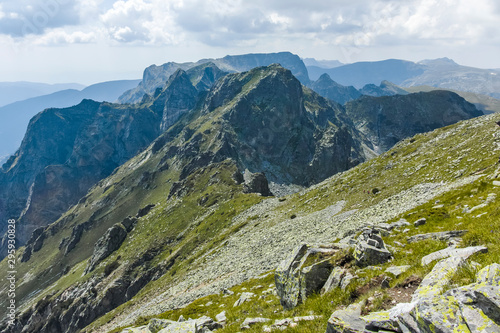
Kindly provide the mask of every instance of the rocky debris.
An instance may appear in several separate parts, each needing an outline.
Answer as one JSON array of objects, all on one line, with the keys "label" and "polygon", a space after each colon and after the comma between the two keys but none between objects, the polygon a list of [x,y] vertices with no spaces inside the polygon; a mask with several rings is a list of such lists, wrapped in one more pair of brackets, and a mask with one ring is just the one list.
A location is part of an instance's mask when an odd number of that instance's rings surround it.
[{"label": "rocky debris", "polygon": [[411,266],[409,265],[404,265],[402,266],[393,266],[386,269],[385,272],[388,273],[392,274],[396,277],[397,277],[407,271]]},{"label": "rocky debris", "polygon": [[402,218],[399,220],[389,224],[387,223],[381,223],[377,224],[377,227],[380,228],[390,231],[394,229],[410,226],[410,224],[406,219]]},{"label": "rocky debris", "polygon": [[393,255],[387,250],[378,230],[374,229],[369,229],[364,231],[358,236],[357,240],[354,253],[354,257],[357,265],[361,267],[365,267],[371,265],[375,265],[382,264],[390,260]]},{"label": "rocky debris", "polygon": [[151,333],[153,332],[148,329],[148,326],[144,325],[145,326],[127,328],[123,329],[120,333]]},{"label": "rocky debris", "polygon": [[421,218],[417,220],[414,223],[414,227],[417,227],[425,224],[426,222],[426,218]]},{"label": "rocky debris", "polygon": [[85,270],[85,273],[91,272],[98,264],[121,246],[127,235],[125,228],[121,223],[117,223],[107,230],[105,234],[97,241],[94,247],[94,251],[92,256]]},{"label": "rocky debris", "polygon": [[239,306],[244,303],[251,300],[252,298],[256,296],[256,294],[249,292],[243,292],[238,300],[234,303],[233,307],[235,307]]},{"label": "rocky debris", "polygon": [[449,247],[445,249],[434,252],[425,256],[421,260],[421,265],[424,266],[430,264],[432,261],[450,257],[461,257],[466,260],[470,256],[478,252],[485,253],[488,251],[488,248],[484,246],[472,246],[474,247],[460,248],[458,249],[454,247]]},{"label": "rocky debris", "polygon": [[321,294],[327,293],[328,292],[340,286],[342,280],[346,274],[347,270],[342,267],[336,266],[332,271],[330,275],[321,290]]},{"label": "rocky debris", "polygon": [[407,238],[407,242],[410,243],[416,242],[428,239],[439,240],[448,240],[451,238],[460,237],[467,233],[467,230],[452,230],[454,231],[435,232],[431,233],[421,234],[415,235]]},{"label": "rocky debris", "polygon": [[329,318],[327,326],[326,333],[348,333],[365,332],[365,322],[360,318],[363,305],[362,301],[361,303],[356,303],[349,305],[346,309],[338,310],[332,313],[331,317]]},{"label": "rocky debris", "polygon": [[481,204],[478,205],[471,208],[466,207],[463,211],[463,213],[471,213],[477,210],[484,208],[496,200],[496,196],[498,196],[494,193],[489,193],[486,200]]},{"label": "rocky debris", "polygon": [[259,323],[264,323],[270,321],[271,319],[259,317],[255,317],[257,318],[246,318],[240,327],[243,330],[248,329],[252,326]]},{"label": "rocky debris", "polygon": [[245,170],[244,177],[243,193],[258,193],[264,196],[270,196],[274,195],[270,192],[268,181],[264,173],[252,173],[248,170]]},{"label": "rocky debris", "polygon": [[163,329],[158,332],[159,333],[198,333],[203,331],[199,330],[197,326],[196,321],[192,320],[188,320],[186,321],[180,322],[176,322],[171,325],[169,325]]},{"label": "rocky debris", "polygon": [[134,227],[138,220],[136,217],[129,216],[125,218],[121,223],[125,228],[127,232],[127,233],[131,231]]},{"label": "rocky debris", "polygon": [[328,259],[323,259],[324,250],[311,248],[305,244],[301,244],[277,267],[275,274],[275,282],[278,296],[280,297],[280,302],[284,309],[290,309],[301,303],[311,294],[315,292],[319,292],[329,277],[332,270],[333,266]]},{"label": "rocky debris", "polygon": [[157,333],[168,326],[177,323],[174,321],[162,319],[152,318],[149,322],[147,326],[147,329],[152,333]]}]

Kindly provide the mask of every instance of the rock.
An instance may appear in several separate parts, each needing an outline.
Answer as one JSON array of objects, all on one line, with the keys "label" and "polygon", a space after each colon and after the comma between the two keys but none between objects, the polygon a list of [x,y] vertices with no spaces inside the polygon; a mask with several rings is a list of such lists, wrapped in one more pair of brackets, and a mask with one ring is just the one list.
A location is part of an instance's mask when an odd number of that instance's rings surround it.
[{"label": "rock", "polygon": [[410,224],[406,219],[402,218],[401,219],[395,222],[389,224],[387,223],[381,223],[377,225],[377,227],[382,228],[386,230],[390,231],[396,228],[402,228],[400,227],[410,226]]},{"label": "rock", "polygon": [[402,332],[399,325],[398,321],[393,319],[388,311],[384,311],[380,312],[376,312],[360,318],[366,323],[365,329],[377,331],[383,330],[388,330],[392,332]]},{"label": "rock", "polygon": [[185,322],[186,320],[183,315],[180,315],[178,319],[178,322]]},{"label": "rock", "polygon": [[[148,328],[147,326],[142,326],[133,328],[127,328],[121,331],[121,333],[152,333]],[[154,333],[156,333],[155,331]]]},{"label": "rock", "polygon": [[392,274],[396,277],[397,277],[407,271],[411,266],[409,265],[404,265],[402,266],[393,266],[386,269],[385,272],[388,273]]},{"label": "rock", "polygon": [[197,329],[202,332],[206,332],[208,329],[209,331],[216,330],[223,327],[222,326],[222,325],[211,318],[207,316],[203,316],[195,320]]},{"label": "rock", "polygon": [[418,302],[411,314],[417,321],[419,329],[425,332],[433,331],[434,332],[450,332],[454,331],[459,332],[470,332],[460,312],[460,307],[454,298],[445,298],[438,296],[425,299]]},{"label": "rock", "polygon": [[224,311],[220,312],[220,313],[216,315],[216,321],[222,325],[225,325],[227,321],[226,312],[227,311]]},{"label": "rock", "polygon": [[340,285],[341,290],[345,290],[349,285],[354,278],[355,278],[351,273],[347,272],[344,277],[343,277],[341,282]]},{"label": "rock", "polygon": [[244,177],[243,193],[258,193],[264,196],[271,196],[273,195],[269,189],[268,181],[264,173],[252,173],[248,170],[245,170]]},{"label": "rock", "polygon": [[386,277],[385,276],[381,283],[381,287],[382,289],[386,289],[390,288],[390,278]]},{"label": "rock", "polygon": [[23,262],[27,262],[31,258],[32,252],[32,246],[30,245],[31,246],[26,246],[24,250],[23,254],[20,261],[23,263]]},{"label": "rock", "polygon": [[418,301],[424,299],[431,298],[436,295],[442,292],[443,288],[448,285],[450,280],[461,265],[465,263],[464,259],[460,257],[449,257],[451,258],[444,259],[437,263],[429,274],[426,275],[419,286],[415,291],[413,295],[413,301]]},{"label": "rock", "polygon": [[192,320],[187,320],[189,321],[177,322],[172,323],[174,324],[169,325],[158,332],[159,333],[196,333],[201,332],[201,331],[197,329],[197,326],[196,321]]},{"label": "rock", "polygon": [[256,296],[254,293],[249,292],[245,292],[243,293],[242,293],[239,299],[234,303],[233,307],[235,307],[239,306],[244,303],[251,300],[252,298]]},{"label": "rock", "polygon": [[500,285],[500,265],[496,263],[494,263],[480,270],[477,274],[477,278],[476,282],[479,283],[498,286]]},{"label": "rock", "polygon": [[359,237],[357,238],[357,242],[355,247],[354,256],[357,265],[361,267],[365,267],[371,265],[383,264],[389,260],[393,255],[387,250],[379,232],[373,229],[363,231]]},{"label": "rock", "polygon": [[121,223],[125,228],[127,232],[130,232],[133,228],[137,222],[138,221],[136,217],[127,216]]},{"label": "rock", "polygon": [[357,303],[349,305],[346,309],[334,311],[328,321],[327,326],[326,333],[347,333],[364,332],[365,325],[364,321],[360,319],[361,312],[363,303]]},{"label": "rock", "polygon": [[461,257],[466,260],[470,256],[478,252],[485,253],[489,250],[483,246],[473,246],[475,247],[459,248],[461,249],[452,248],[448,248],[434,252],[428,255],[424,256],[421,260],[421,265],[423,266],[427,265],[433,261],[436,260],[451,257]]},{"label": "rock", "polygon": [[309,248],[306,244],[302,244],[295,249],[288,258],[281,262],[275,273],[275,281],[277,293],[280,298],[280,302],[284,309],[291,309],[304,301],[311,293],[319,292],[327,280],[333,267],[328,259],[322,259],[324,254],[328,252],[320,249]]},{"label": "rock", "polygon": [[328,278],[321,290],[321,294],[327,293],[328,292],[340,286],[340,284],[342,280],[346,273],[345,269],[341,267],[335,267]]},{"label": "rock", "polygon": [[416,227],[426,224],[426,218],[421,218],[417,220],[414,223],[414,227]]},{"label": "rock", "polygon": [[304,316],[294,317],[293,320],[295,322],[307,321],[311,321],[315,320],[320,319],[324,316],[320,315],[310,315],[308,316]]},{"label": "rock", "polygon": [[127,235],[125,228],[121,223],[117,223],[107,230],[105,234],[97,241],[94,247],[94,251],[88,265],[85,270],[85,273],[91,272],[98,264],[121,246]]},{"label": "rock", "polygon": [[500,186],[500,181],[493,181],[493,185],[496,186]]},{"label": "rock", "polygon": [[271,319],[259,317],[255,318],[246,318],[239,328],[243,329],[241,330],[250,329],[250,327],[258,323],[263,323],[271,321]]},{"label": "rock", "polygon": [[454,231],[437,232],[424,234],[420,234],[412,236],[407,238],[407,243],[411,243],[428,239],[441,240],[448,240],[451,238],[456,237],[460,237],[467,233],[467,230],[452,230]]},{"label": "rock", "polygon": [[155,205],[154,204],[150,204],[138,210],[136,217],[139,218],[144,216],[148,214]]},{"label": "rock", "polygon": [[177,323],[174,321],[162,319],[152,318],[147,326],[147,327],[151,333],[156,333],[170,325]]}]

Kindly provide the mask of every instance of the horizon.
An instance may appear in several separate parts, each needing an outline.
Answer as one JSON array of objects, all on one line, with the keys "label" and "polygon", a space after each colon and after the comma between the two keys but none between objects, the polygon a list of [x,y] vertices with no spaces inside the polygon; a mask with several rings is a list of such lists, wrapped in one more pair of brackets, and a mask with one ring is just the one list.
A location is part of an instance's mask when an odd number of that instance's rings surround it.
[{"label": "horizon", "polygon": [[306,58],[337,60],[343,63],[400,59],[416,62],[421,60],[448,57],[465,66],[489,69],[500,69],[500,25],[500,4],[493,0],[479,0],[474,3],[463,0],[450,0],[438,2],[433,0],[415,0],[404,2],[393,0],[360,0],[355,2],[344,0],[329,2],[314,0],[304,4],[297,0],[254,1],[250,3],[221,0],[204,1],[196,0],[37,0],[4,0],[0,5],[0,69],[3,81],[21,81],[50,83],[75,82],[87,85],[105,81],[141,78],[143,70],[150,65],[170,62],[190,62],[205,58],[219,58],[229,54],[272,53],[285,50]]}]

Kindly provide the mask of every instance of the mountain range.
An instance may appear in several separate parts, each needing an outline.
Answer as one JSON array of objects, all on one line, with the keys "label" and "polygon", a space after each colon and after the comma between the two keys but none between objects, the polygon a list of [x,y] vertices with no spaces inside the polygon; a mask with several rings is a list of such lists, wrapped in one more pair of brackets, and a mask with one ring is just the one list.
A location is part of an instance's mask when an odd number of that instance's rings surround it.
[{"label": "mountain range", "polygon": [[[3,165],[0,174],[0,221],[16,218],[16,254],[18,318],[11,332],[121,332],[124,327],[151,324],[152,316],[175,316],[176,310],[194,302],[189,309],[194,316],[215,315],[206,295],[224,293],[233,306],[217,303],[214,308],[228,310],[227,331],[238,331],[243,318],[235,311],[245,301],[228,290],[273,269],[301,242],[332,243],[334,238],[358,234],[360,226],[427,214],[431,225],[445,220],[457,211],[458,196],[471,200],[495,190],[484,179],[486,174],[493,179],[498,172],[496,114],[487,116],[454,92],[442,90],[410,93],[385,79],[358,89],[334,82],[328,73],[312,83],[307,76],[307,69],[298,56],[287,53],[261,55],[233,56],[183,64],[171,63],[146,68],[142,81],[120,97],[121,103],[99,102],[87,99],[67,108],[48,108],[31,119],[19,150]],[[256,311],[279,314],[272,299]],[[402,77],[418,71],[418,66],[402,62]],[[470,189],[446,197],[447,193],[466,184]],[[0,313],[4,316],[8,298],[0,297]],[[438,196],[447,206],[424,209],[418,205],[439,206]],[[8,287],[8,281],[1,280],[0,288],[3,297]],[[7,236],[2,237],[2,256],[6,256]],[[1,271],[7,271],[7,259],[0,262]],[[1,233],[6,235],[7,223],[1,222]],[[352,288],[349,300],[359,298]],[[411,272],[422,275],[424,270],[418,267]],[[466,217],[463,222],[470,226],[473,217]],[[255,284],[245,295],[260,289]],[[427,246],[438,250],[441,242]],[[363,272],[351,271],[364,279]],[[0,331],[8,324],[1,322]]]},{"label": "mountain range", "polygon": [[85,88],[85,86],[80,84],[74,83],[52,84],[29,82],[24,82],[0,82],[0,107],[9,104],[19,101],[39,96],[50,94],[59,91],[69,89],[81,90]]}]

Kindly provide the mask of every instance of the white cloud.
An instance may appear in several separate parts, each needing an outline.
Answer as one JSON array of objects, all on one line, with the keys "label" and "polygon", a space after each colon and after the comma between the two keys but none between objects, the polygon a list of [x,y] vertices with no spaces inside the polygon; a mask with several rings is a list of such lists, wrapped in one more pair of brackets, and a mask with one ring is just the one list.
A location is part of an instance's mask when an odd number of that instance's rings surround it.
[{"label": "white cloud", "polygon": [[97,34],[94,32],[90,32],[86,33],[81,31],[68,32],[63,29],[54,29],[40,37],[38,36],[32,37],[33,41],[32,42],[33,45],[48,46],[55,46],[69,44],[83,44],[92,43],[97,41]]}]

